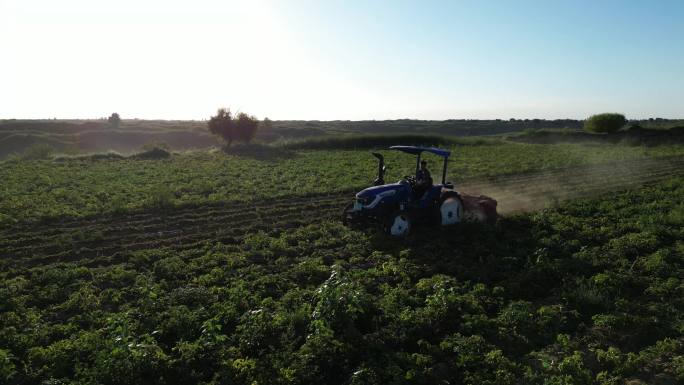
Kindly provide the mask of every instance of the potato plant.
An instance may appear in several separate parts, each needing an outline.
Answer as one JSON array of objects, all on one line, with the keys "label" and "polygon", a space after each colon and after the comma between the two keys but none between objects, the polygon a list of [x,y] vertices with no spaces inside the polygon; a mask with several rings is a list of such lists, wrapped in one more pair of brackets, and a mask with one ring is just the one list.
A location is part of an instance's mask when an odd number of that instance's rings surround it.
[{"label": "potato plant", "polygon": [[[482,384],[570,384],[679,383],[684,382],[684,299],[684,205],[684,179],[677,178],[621,193],[571,201],[542,211],[506,217],[493,227],[465,223],[454,228],[423,227],[403,241],[392,240],[373,230],[359,231],[343,227],[338,221],[325,219],[301,224],[255,224],[240,234],[198,240],[189,244],[180,241],[157,245],[121,237],[117,246],[94,254],[71,246],[94,244],[112,235],[117,222],[101,222],[101,235],[88,231],[65,240],[50,232],[40,233],[52,246],[36,249],[0,266],[0,382],[11,384],[36,383],[97,384],[234,384],[422,384],[447,383]],[[141,233],[152,224],[142,217],[141,227],[128,230]]]}]

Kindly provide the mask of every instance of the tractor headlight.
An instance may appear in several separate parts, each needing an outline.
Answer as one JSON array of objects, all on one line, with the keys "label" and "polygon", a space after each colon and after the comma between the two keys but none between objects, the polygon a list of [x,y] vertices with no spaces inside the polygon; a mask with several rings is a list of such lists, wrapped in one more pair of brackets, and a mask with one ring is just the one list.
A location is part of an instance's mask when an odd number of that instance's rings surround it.
[{"label": "tractor headlight", "polygon": [[365,206],[371,203],[372,200],[368,197],[364,198],[357,198],[356,200],[357,204],[359,204],[363,206]]},{"label": "tractor headlight", "polygon": [[361,200],[355,200],[353,206],[353,211],[359,211],[363,208],[363,204],[359,201]]}]

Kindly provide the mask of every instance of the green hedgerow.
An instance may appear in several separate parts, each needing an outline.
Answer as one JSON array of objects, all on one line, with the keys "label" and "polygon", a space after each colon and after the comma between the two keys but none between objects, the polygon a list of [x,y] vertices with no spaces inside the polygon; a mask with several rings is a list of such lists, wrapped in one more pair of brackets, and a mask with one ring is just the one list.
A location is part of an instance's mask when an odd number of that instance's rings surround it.
[{"label": "green hedgerow", "polygon": [[624,115],[617,113],[603,113],[601,114],[593,115],[585,120],[584,125],[584,129],[589,132],[598,133],[612,133],[617,131],[627,124],[627,121]]}]

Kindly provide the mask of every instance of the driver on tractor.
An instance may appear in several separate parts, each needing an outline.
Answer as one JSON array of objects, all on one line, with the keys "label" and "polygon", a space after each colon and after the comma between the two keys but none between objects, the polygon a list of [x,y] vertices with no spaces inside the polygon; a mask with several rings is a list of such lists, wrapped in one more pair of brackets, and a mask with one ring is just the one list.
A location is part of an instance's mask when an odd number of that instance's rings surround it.
[{"label": "driver on tractor", "polygon": [[416,199],[420,199],[425,192],[433,185],[433,181],[430,174],[429,170],[427,168],[427,160],[421,160],[419,169],[416,174],[416,180],[415,193]]}]

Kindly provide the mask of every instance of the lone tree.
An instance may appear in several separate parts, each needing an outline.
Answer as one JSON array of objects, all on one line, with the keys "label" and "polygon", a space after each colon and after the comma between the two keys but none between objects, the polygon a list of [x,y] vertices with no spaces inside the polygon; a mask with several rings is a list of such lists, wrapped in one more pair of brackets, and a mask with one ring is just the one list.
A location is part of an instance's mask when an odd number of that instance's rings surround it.
[{"label": "lone tree", "polygon": [[617,113],[601,113],[603,114],[594,115],[586,119],[584,123],[584,129],[589,132],[598,133],[612,133],[616,132],[626,125],[627,121],[624,115]]},{"label": "lone tree", "polygon": [[108,119],[108,121],[112,126],[117,127],[118,127],[121,121],[120,115],[114,111]]},{"label": "lone tree", "polygon": [[209,130],[212,134],[217,135],[223,138],[228,144],[230,146],[234,138],[234,125],[231,112],[229,109],[219,108],[216,115],[211,117],[208,123]]},{"label": "lone tree", "polygon": [[235,139],[242,142],[249,143],[254,137],[257,131],[258,127],[258,120],[253,116],[240,112],[237,116],[235,120]]},{"label": "lone tree", "polygon": [[254,138],[258,128],[258,120],[253,116],[240,112],[234,117],[229,109],[220,108],[215,116],[211,117],[208,123],[208,126],[211,133],[219,136],[230,146],[233,141],[238,141],[248,143]]},{"label": "lone tree", "polygon": [[259,125],[260,128],[262,128],[262,130],[269,131],[273,128],[273,125],[272,120],[271,120],[267,117],[265,117],[261,123]]}]

